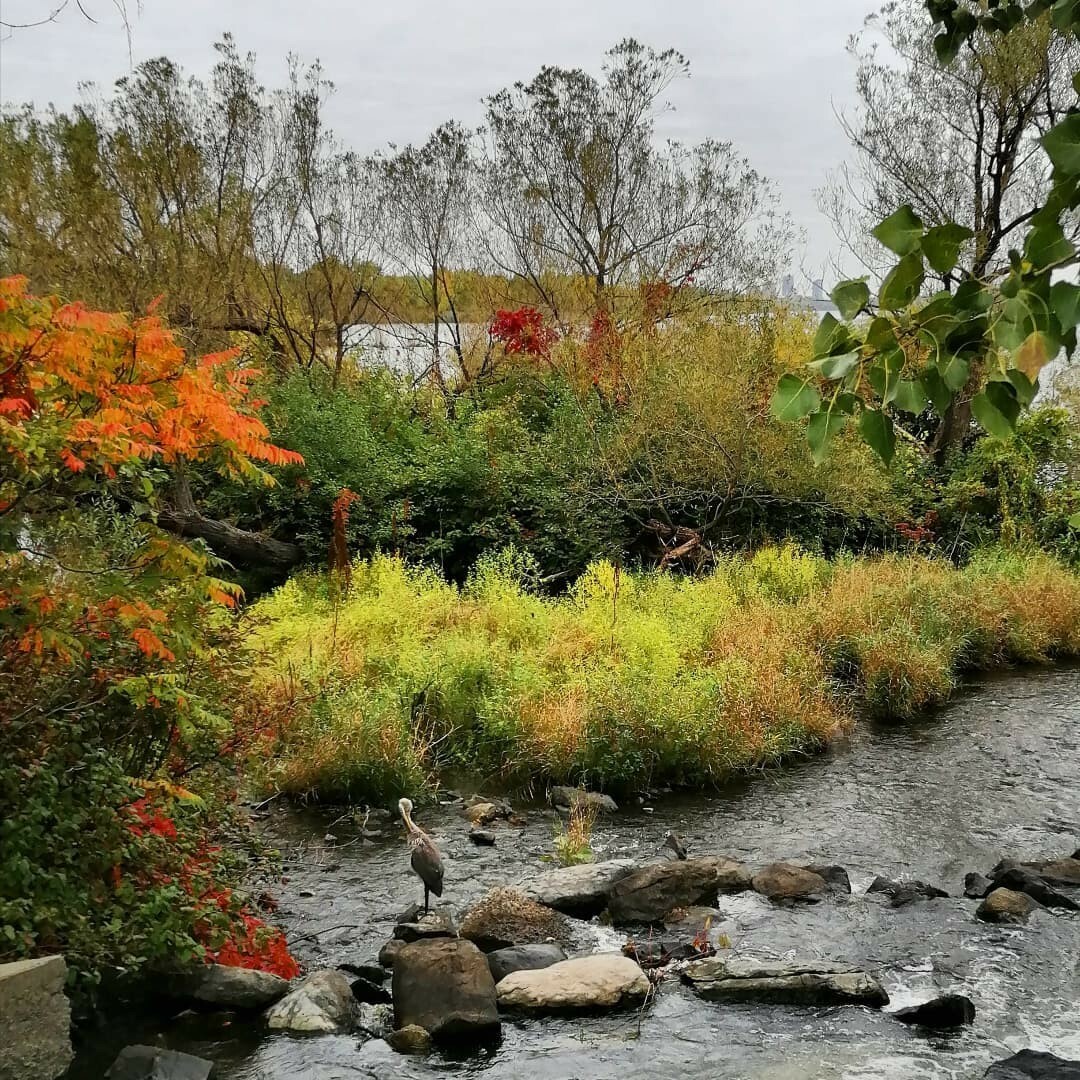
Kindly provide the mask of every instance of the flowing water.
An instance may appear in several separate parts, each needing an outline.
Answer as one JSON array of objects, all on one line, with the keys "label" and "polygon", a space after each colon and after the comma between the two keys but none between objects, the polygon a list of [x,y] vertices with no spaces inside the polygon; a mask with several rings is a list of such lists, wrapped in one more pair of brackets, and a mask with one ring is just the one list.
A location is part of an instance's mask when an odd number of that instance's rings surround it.
[{"label": "flowing water", "polygon": [[[986,871],[1004,855],[1026,859],[1067,855],[1080,846],[1080,669],[1050,669],[1019,672],[983,682],[931,719],[899,727],[864,723],[829,752],[706,795],[660,797],[600,821],[593,839],[602,856],[650,856],[671,828],[682,834],[693,854],[729,854],[756,866],[774,860],[839,863],[849,869],[855,895],[795,908],[777,908],[753,894],[721,898],[722,927],[737,955],[860,963],[877,972],[897,1007],[946,990],[965,993],[976,1003],[976,1023],[956,1034],[926,1034],[869,1009],[714,1004],[700,1001],[674,977],[663,982],[656,1001],[641,1015],[634,1011],[578,1018],[508,1019],[500,1047],[477,1056],[404,1058],[378,1040],[363,1043],[355,1036],[267,1036],[255,1020],[196,1017],[108,1031],[90,1044],[70,1076],[96,1079],[123,1042],[153,1040],[215,1060],[221,1080],[331,1080],[456,1077],[628,1080],[675,1077],[685,1080],[798,1080],[803,1078],[973,1080],[992,1062],[1026,1046],[1080,1059],[1080,916],[1037,911],[1025,927],[993,927],[974,920],[975,901],[952,899],[917,902],[899,909],[861,895],[874,875],[920,878],[960,896],[965,872]],[[311,967],[372,961],[393,927],[394,916],[420,897],[399,826],[389,825],[380,839],[362,839],[354,822],[336,812],[280,808],[262,824],[286,858],[279,915],[301,959]],[[448,860],[445,900],[457,913],[494,884],[518,884],[543,868],[540,856],[550,850],[554,817],[538,807],[526,808],[526,827],[499,826],[496,848],[473,848],[459,807],[446,806],[418,814]],[[625,938],[597,925],[582,931],[600,947],[616,948]]]}]

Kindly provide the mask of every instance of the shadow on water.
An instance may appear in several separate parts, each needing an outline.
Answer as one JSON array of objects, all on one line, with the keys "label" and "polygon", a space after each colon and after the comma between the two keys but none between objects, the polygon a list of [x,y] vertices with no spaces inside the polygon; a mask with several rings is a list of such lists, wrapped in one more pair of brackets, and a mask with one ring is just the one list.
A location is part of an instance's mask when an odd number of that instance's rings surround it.
[{"label": "shadow on water", "polygon": [[[1080,846],[1080,668],[1025,670],[985,680],[934,717],[903,725],[864,722],[831,751],[702,795],[675,794],[600,821],[593,839],[601,857],[650,856],[670,828],[682,833],[693,854],[724,853],[757,865],[777,859],[840,863],[850,871],[856,895],[802,908],[776,908],[752,893],[722,899],[722,929],[740,955],[859,963],[877,970],[897,1007],[949,989],[969,994],[977,1007],[976,1024],[954,1035],[925,1035],[872,1010],[719,1005],[702,1002],[670,978],[648,1010],[577,1019],[509,1020],[499,1049],[466,1058],[402,1058],[378,1040],[362,1044],[356,1036],[293,1037],[261,1033],[256,1020],[188,1015],[177,1021],[116,1026],[89,1040],[71,1080],[97,1079],[124,1042],[155,1041],[216,1060],[221,1080],[307,1080],[460,1077],[642,1080],[655,1077],[788,1080],[808,1078],[966,1080],[980,1076],[988,1063],[1026,1046],[1080,1058],[1080,917],[1037,912],[1026,927],[992,927],[974,920],[975,902],[952,898],[894,909],[860,895],[875,874],[922,878],[959,896],[965,872],[988,869],[1003,856],[1061,856]],[[264,824],[285,858],[279,914],[301,959],[311,967],[372,961],[393,927],[393,916],[419,897],[396,823],[369,840],[337,811],[279,807]],[[523,883],[542,868],[555,825],[551,813],[533,806],[523,828],[500,826],[495,848],[473,848],[458,809],[440,806],[421,815],[448,859],[446,899],[458,913],[493,885]],[[583,926],[582,946],[615,948],[623,939],[608,928]]]}]

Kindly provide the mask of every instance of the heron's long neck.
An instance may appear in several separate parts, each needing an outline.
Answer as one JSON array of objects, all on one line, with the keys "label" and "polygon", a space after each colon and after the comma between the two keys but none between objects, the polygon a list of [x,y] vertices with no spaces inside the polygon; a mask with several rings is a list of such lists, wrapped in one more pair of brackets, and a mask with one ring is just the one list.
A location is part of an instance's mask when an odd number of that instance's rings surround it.
[{"label": "heron's long neck", "polygon": [[411,836],[415,836],[420,831],[411,818],[409,811],[402,807],[402,814],[407,830]]}]

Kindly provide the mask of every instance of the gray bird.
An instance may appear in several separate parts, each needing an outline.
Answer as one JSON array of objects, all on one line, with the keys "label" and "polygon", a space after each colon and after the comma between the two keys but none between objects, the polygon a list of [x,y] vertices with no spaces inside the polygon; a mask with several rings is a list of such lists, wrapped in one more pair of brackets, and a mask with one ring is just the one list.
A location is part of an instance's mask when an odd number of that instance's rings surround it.
[{"label": "gray bird", "polygon": [[411,867],[424,884],[424,911],[427,915],[429,908],[429,893],[433,893],[436,897],[442,897],[444,869],[441,855],[431,838],[412,821],[411,814],[414,805],[409,798],[401,798],[398,805],[408,832],[408,838],[411,851]]}]

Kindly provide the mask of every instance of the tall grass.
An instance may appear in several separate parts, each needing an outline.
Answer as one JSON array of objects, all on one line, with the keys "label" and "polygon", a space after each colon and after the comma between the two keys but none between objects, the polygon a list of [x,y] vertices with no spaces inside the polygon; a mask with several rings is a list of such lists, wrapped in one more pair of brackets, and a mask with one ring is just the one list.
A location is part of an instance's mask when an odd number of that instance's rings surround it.
[{"label": "tall grass", "polygon": [[442,768],[466,766],[515,784],[545,779],[614,787],[655,782],[697,786],[821,746],[849,724],[860,705],[885,716],[908,717],[950,696],[964,670],[1080,653],[1080,579],[1045,555],[989,551],[963,568],[914,556],[827,562],[787,546],[723,561],[704,579],[622,573],[608,562],[594,562],[564,598],[542,598],[522,586],[532,570],[525,557],[511,552],[483,560],[460,590],[433,573],[384,556],[357,563],[346,599],[336,600],[322,576],[297,577],[253,607],[251,618],[253,700],[281,716],[275,747],[256,765],[264,783],[288,792],[382,800],[421,786]]}]

